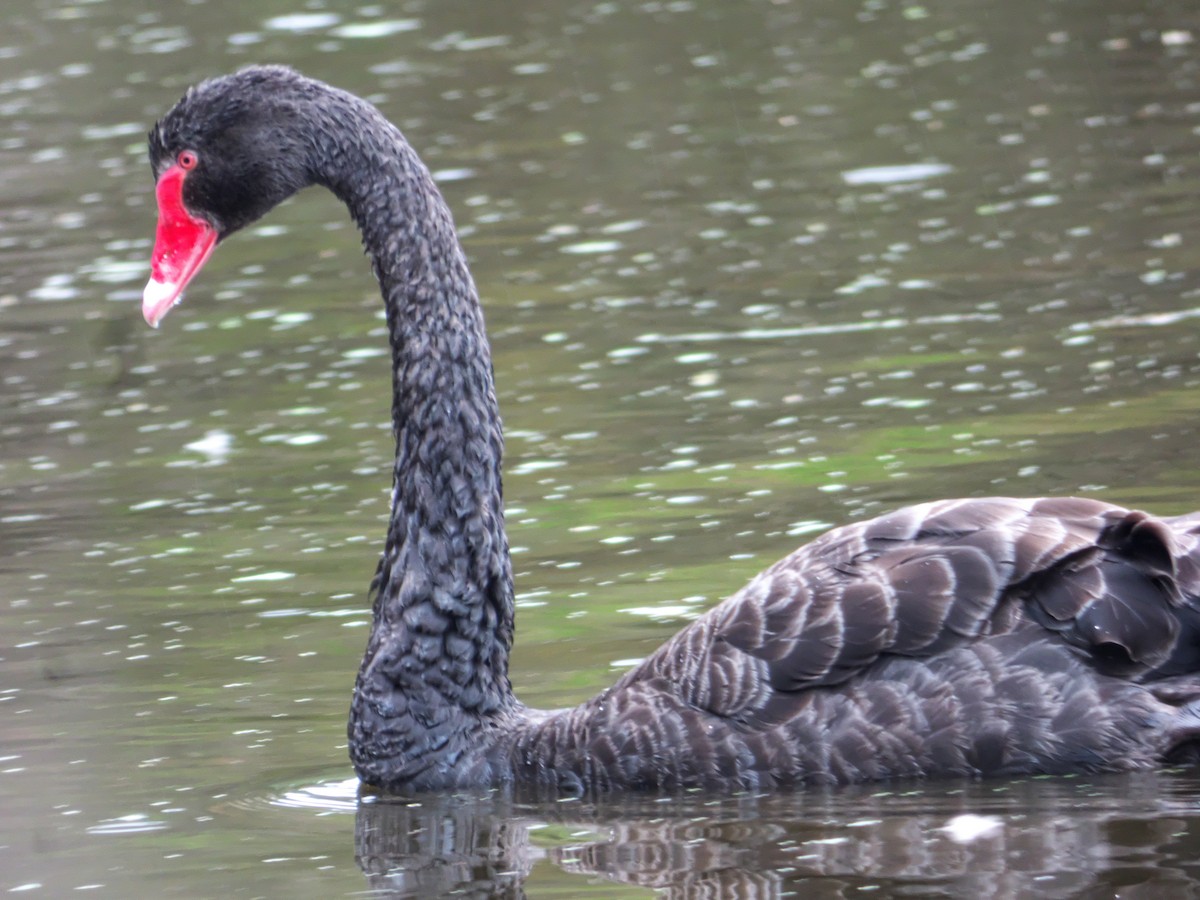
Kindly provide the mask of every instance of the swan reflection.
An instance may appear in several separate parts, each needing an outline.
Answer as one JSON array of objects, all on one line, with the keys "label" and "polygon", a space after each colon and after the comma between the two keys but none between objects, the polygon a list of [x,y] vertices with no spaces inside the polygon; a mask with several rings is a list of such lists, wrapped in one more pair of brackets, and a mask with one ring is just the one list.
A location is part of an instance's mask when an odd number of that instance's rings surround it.
[{"label": "swan reflection", "polygon": [[537,883],[566,874],[642,888],[670,898],[729,897],[965,896],[986,897],[1188,895],[1200,874],[1200,841],[1196,836],[1196,778],[1172,773],[1140,773],[1102,778],[1034,778],[1020,781],[921,783],[725,798],[695,794],[668,800],[638,797],[544,803],[498,794],[400,798],[363,794],[356,817],[356,855],[372,889],[387,897],[522,896],[532,873]]}]

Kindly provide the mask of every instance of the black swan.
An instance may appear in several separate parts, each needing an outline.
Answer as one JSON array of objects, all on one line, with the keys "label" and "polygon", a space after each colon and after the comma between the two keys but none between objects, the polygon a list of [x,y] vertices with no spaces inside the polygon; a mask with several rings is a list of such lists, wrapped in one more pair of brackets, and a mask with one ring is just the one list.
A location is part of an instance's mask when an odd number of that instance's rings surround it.
[{"label": "black swan", "polygon": [[1195,756],[1200,731],[1200,514],[1163,519],[1089,499],[966,499],[923,504],[833,530],[780,561],[692,623],[599,695],[570,710],[534,711],[514,698],[507,672],[514,625],[513,589],[501,494],[502,435],[481,308],[449,211],[422,162],[400,133],[369,102],[283,67],[263,66],[203,82],[189,90],[148,135],[159,217],[143,316],[156,327],[219,242],[307,185],[324,185],[344,202],[358,225],[383,295],[392,353],[395,456],[390,523],[373,585],[373,623],[353,695],[348,731],[353,766],[366,784],[396,792],[504,785],[571,794],[622,789],[673,791],[692,787],[724,791],[916,776],[1089,772],[1144,769]]}]

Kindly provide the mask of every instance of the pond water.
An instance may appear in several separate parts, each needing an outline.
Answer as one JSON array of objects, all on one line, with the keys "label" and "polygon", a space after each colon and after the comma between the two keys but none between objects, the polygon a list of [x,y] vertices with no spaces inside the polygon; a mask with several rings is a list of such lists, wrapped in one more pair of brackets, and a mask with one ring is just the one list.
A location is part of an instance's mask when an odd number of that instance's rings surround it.
[{"label": "pond water", "polygon": [[1200,508],[1195,407],[1200,399],[1200,245],[1194,229],[1200,174],[1200,8],[1191,0],[929,4],[883,0],[791,0],[452,4],[202,0],[166,6],[141,0],[21,0],[0,6],[0,893],[46,896],[429,896],[455,891],[483,896],[1160,896],[1192,890],[1200,854],[1200,779],[1188,770],[1117,778],[888,785],[783,796],[537,804],[486,797],[360,800],[345,753],[345,714],[369,616],[365,594],[383,532],[390,467],[388,368],[379,300],[350,222],[331,196],[310,191],[221,247],[181,307],[154,333],[139,318],[155,216],[143,134],[190,82],[255,61],[285,62],[375,100],[423,154],[451,200],[486,308],[508,441],[506,491],[519,601],[513,680],[522,700],[541,707],[580,702],[761,568],[827,527],[935,496],[1081,493],[1170,514]]}]

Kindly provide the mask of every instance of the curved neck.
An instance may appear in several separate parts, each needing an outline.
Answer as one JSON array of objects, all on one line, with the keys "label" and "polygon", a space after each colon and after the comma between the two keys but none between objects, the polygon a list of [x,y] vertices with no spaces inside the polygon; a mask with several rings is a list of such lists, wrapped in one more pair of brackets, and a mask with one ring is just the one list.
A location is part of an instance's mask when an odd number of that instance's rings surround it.
[{"label": "curved neck", "polygon": [[341,109],[322,131],[319,162],[313,166],[314,180],[327,186],[345,202],[359,226],[385,301],[393,367],[393,425],[396,447],[390,522],[384,551],[376,575],[372,633],[356,688],[351,717],[351,748],[359,764],[386,754],[393,778],[398,758],[409,759],[414,772],[435,763],[437,731],[477,730],[480,717],[506,709],[513,703],[507,668],[513,628],[513,595],[508,543],[504,528],[501,481],[502,435],[481,308],[450,213],[425,166],[397,130],[367,103],[345,94]]}]

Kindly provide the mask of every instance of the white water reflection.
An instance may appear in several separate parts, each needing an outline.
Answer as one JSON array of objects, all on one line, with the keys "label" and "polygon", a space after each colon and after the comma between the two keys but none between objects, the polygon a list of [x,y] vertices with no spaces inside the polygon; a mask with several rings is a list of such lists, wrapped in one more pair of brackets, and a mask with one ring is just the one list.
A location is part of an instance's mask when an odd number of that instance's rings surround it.
[{"label": "white water reflection", "polygon": [[1072,332],[1085,332],[1098,329],[1110,329],[1126,327],[1164,327],[1200,317],[1200,307],[1192,307],[1178,310],[1123,314],[1088,322],[1076,323],[1070,327]]},{"label": "white water reflection", "polygon": [[889,184],[923,180],[949,174],[955,170],[952,166],[940,163],[914,163],[866,167],[842,172],[841,177],[848,185]]},{"label": "white water reflection", "polygon": [[298,33],[326,29],[338,24],[341,20],[340,16],[334,13],[326,12],[313,12],[309,13],[292,13],[269,18],[262,23],[264,27],[271,30],[284,31]]},{"label": "white water reflection", "polygon": [[229,432],[222,429],[210,429],[199,439],[185,444],[184,448],[202,455],[207,465],[221,465],[227,460],[232,449],[233,437]]},{"label": "white water reflection", "polygon": [[1004,826],[1004,822],[1001,818],[994,816],[983,816],[972,813],[965,813],[953,817],[942,829],[955,843],[966,844],[986,837],[997,836]]},{"label": "white water reflection", "polygon": [[739,329],[730,331],[714,331],[673,334],[649,333],[637,336],[636,340],[643,343],[661,344],[678,343],[700,343],[730,340],[774,340],[797,337],[813,337],[876,331],[909,329],[916,326],[942,325],[972,322],[993,323],[1002,321],[1003,316],[993,313],[974,312],[908,317],[893,317],[813,325]]},{"label": "white water reflection", "polygon": [[161,831],[169,827],[165,821],[152,819],[144,814],[131,814],[103,821],[86,829],[87,833],[93,835],[119,835],[140,834]]},{"label": "white water reflection", "polygon": [[422,26],[421,19],[382,19],[350,23],[334,27],[330,32],[333,36],[350,39],[371,39],[388,37],[407,32],[419,30]]},{"label": "white water reflection", "polygon": [[331,781],[322,781],[286,790],[277,795],[268,797],[267,801],[270,805],[282,808],[310,810],[325,814],[354,813],[358,807],[358,796],[359,782],[356,777]]}]

